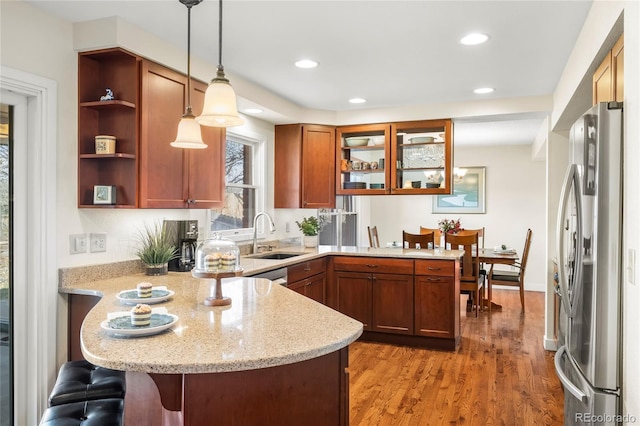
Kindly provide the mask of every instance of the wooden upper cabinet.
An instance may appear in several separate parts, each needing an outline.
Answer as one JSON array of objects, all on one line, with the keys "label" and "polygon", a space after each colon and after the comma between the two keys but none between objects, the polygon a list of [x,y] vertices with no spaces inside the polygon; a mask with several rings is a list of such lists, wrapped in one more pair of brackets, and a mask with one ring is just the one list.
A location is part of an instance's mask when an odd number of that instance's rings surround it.
[{"label": "wooden upper cabinet", "polygon": [[[140,208],[208,208],[222,206],[224,197],[224,165],[225,133],[224,129],[202,127],[203,141],[209,146],[205,149],[197,150],[174,148],[170,144],[176,137],[178,124],[184,112],[187,99],[187,79],[184,75],[149,61],[142,61],[142,100],[140,154]],[[204,99],[205,83],[194,82],[192,90],[192,103],[195,115],[199,114]]]},{"label": "wooden upper cabinet", "polygon": [[[134,208],[138,206],[137,180],[139,155],[138,148],[139,98],[139,74],[140,58],[119,48],[78,53],[78,208]],[[94,189],[95,185],[116,186],[115,204],[106,205],[102,204],[94,205]],[[115,154],[96,154],[94,138],[98,135],[116,136]],[[111,88],[115,100],[99,101],[106,93],[106,88]]]},{"label": "wooden upper cabinet", "polygon": [[303,124],[275,125],[275,171],[274,182],[275,186],[274,201],[274,208],[335,208],[335,185],[334,181],[335,159],[335,128],[330,126]]},{"label": "wooden upper cabinet", "polygon": [[599,65],[594,74],[593,79],[593,103],[594,105],[600,102],[606,102],[613,101],[614,97],[613,90],[612,61],[611,52],[608,52],[601,64]]},{"label": "wooden upper cabinet", "polygon": [[614,92],[614,100],[617,102],[624,102],[624,33],[617,41],[612,50],[612,71]]},{"label": "wooden upper cabinet", "polygon": [[609,51],[594,73],[593,78],[593,104],[613,101],[622,102],[624,99],[624,35],[622,35],[615,44],[611,51]]}]

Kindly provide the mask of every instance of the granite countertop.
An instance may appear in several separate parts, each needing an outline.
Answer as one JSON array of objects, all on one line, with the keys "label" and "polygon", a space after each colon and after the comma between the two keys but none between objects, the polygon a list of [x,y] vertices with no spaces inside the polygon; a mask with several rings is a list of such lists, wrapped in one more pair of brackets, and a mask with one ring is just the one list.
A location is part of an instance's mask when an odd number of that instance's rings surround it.
[{"label": "granite countertop", "polygon": [[[205,297],[212,295],[215,280],[197,279],[186,273],[171,272],[164,276],[149,276],[138,274],[84,284],[81,292],[102,295],[101,300],[86,316],[81,329],[82,352],[87,360],[97,365],[118,370],[168,374],[208,373],[256,369],[298,362],[333,352],[354,342],[362,333],[362,323],[266,279],[241,277],[223,279],[222,294],[232,299],[231,306],[209,307],[203,304]],[[179,320],[172,328],[155,335],[143,337],[119,337],[110,334],[99,326],[109,313],[130,310],[131,306],[121,304],[116,295],[123,290],[134,289],[141,280],[150,282],[155,286],[165,286],[176,294],[168,301],[150,306],[167,308],[168,313],[178,316]],[[74,285],[62,292],[74,293]]]},{"label": "granite countertop", "polygon": [[[136,261],[127,261],[114,264],[61,269],[59,273],[59,293],[101,295],[101,300],[86,316],[81,329],[82,351],[88,361],[104,367],[121,370],[163,374],[206,373],[255,369],[303,361],[335,351],[355,341],[362,334],[362,324],[332,309],[265,279],[247,277],[264,272],[331,255],[366,256],[417,259],[435,259],[454,260],[460,258],[464,252],[459,250],[418,250],[414,249],[319,246],[316,250],[297,246],[273,251],[300,254],[287,259],[272,260],[243,255],[240,262],[244,277],[227,278],[222,281],[222,294],[232,299],[231,306],[209,307],[203,304],[205,297],[213,295],[214,280],[193,279],[190,272],[171,272],[164,276],[145,276]],[[171,299],[151,307],[165,307],[169,313],[178,316],[179,320],[171,329],[155,335],[143,337],[118,337],[107,333],[100,326],[109,313],[131,310],[131,306],[124,305],[115,297],[120,291],[134,289],[141,280],[151,282],[154,287],[165,286],[176,293]]]}]

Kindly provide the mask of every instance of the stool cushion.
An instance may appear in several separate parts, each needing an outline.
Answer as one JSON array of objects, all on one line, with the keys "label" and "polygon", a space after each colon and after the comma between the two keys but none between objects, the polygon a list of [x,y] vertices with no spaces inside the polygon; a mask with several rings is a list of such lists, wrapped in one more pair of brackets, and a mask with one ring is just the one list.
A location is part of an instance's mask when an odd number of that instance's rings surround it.
[{"label": "stool cushion", "polygon": [[74,402],[81,401],[109,398],[124,398],[126,389],[126,385],[125,372],[99,367],[92,364],[85,360],[66,362],[60,369],[55,385],[49,397],[49,405],[52,406]]},{"label": "stool cushion", "polygon": [[99,400],[69,403],[50,407],[46,410],[40,422],[40,426],[121,426],[124,424],[124,399],[111,398]]}]

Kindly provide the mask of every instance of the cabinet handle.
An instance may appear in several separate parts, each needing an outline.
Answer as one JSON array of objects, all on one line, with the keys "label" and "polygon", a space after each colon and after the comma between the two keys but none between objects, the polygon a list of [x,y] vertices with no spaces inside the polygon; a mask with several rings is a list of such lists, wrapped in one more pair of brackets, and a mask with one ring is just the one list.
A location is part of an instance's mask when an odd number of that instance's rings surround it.
[{"label": "cabinet handle", "polygon": [[306,272],[311,271],[311,267],[308,267],[303,270]]},{"label": "cabinet handle", "polygon": [[427,277],[427,281],[437,282],[441,281],[441,278],[437,278]]},{"label": "cabinet handle", "polygon": [[438,271],[442,269],[438,267],[434,267],[428,266],[427,269],[429,270]]},{"label": "cabinet handle", "polygon": [[366,266],[370,268],[376,268],[379,266],[375,264],[367,264]]}]

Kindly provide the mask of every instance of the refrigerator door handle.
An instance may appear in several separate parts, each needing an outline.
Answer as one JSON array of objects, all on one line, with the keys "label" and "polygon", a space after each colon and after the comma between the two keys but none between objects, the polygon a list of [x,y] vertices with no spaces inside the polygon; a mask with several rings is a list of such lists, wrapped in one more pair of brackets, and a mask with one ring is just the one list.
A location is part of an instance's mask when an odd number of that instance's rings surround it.
[{"label": "refrigerator door handle", "polygon": [[[566,271],[564,266],[566,261],[564,257],[564,239],[563,235],[564,221],[572,186],[577,197],[579,194],[578,169],[576,164],[571,164],[567,171],[563,185],[560,199],[561,203],[558,213],[557,225],[556,246],[558,262],[558,283],[562,304],[569,317],[574,317],[575,313],[575,309],[570,298]],[[580,246],[577,246],[575,254],[576,258],[574,262],[574,283],[578,285],[581,283],[581,275],[582,251]],[[578,243],[582,238],[582,213],[579,200],[576,200],[577,218],[576,231],[578,232],[577,239]]]},{"label": "refrigerator door handle", "polygon": [[557,375],[562,384],[574,397],[580,401],[585,404],[588,402],[588,396],[579,389],[565,374],[562,368],[561,363],[562,356],[564,355],[566,350],[566,346],[561,346],[563,347],[559,348],[554,357],[554,363]]}]

